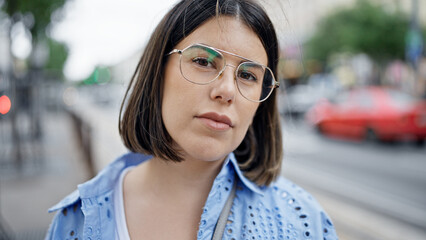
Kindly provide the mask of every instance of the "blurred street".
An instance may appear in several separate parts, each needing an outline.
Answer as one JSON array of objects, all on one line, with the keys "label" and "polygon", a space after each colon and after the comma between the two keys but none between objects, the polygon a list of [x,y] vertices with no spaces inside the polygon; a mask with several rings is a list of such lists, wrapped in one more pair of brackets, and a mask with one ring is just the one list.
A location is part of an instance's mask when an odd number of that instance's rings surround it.
[{"label": "blurred street", "polygon": [[[23,145],[23,155],[24,159],[22,167],[18,168],[11,163],[12,148],[10,139],[6,139],[9,122],[4,119],[0,123],[0,127],[2,135],[0,147],[0,225],[12,239],[27,240],[34,240],[43,239],[54,214],[48,214],[46,210],[55,204],[76,188],[77,184],[87,180],[89,176],[86,165],[77,141],[71,118],[66,112],[60,111],[58,112],[44,112],[42,119],[43,138],[37,145],[38,151],[33,151],[35,147],[28,143]],[[5,239],[4,235],[0,233],[0,239]]]},{"label": "blurred street", "polygon": [[[426,161],[426,147],[419,147],[409,143],[379,144],[333,139],[321,136],[303,122],[286,116],[283,121],[285,156],[283,167],[283,175],[290,179],[310,192],[318,199],[334,221],[340,238],[344,240],[423,239],[426,235]],[[47,209],[74,189],[78,183],[85,181],[90,174],[83,148],[79,144],[78,135],[71,115],[64,111],[44,113],[42,120],[45,135],[42,141],[42,154],[40,160],[32,160],[29,154],[21,172],[3,163],[0,174],[0,209],[2,216],[2,223],[9,232],[15,233],[16,239],[42,239],[53,214],[47,214]],[[99,107],[81,94],[81,102],[86,108],[74,107],[75,112],[86,124],[90,125],[91,152],[94,170],[97,171],[124,151],[115,129],[117,118],[117,105]],[[9,151],[2,151],[2,162]]]},{"label": "blurred street", "polygon": [[[278,107],[282,118],[284,149],[283,175],[308,191],[320,202],[335,224],[340,240],[426,240],[426,6],[426,1],[414,0],[385,1],[381,0],[289,0],[285,1],[263,1],[276,29],[280,47],[276,78],[279,83]],[[164,14],[177,0],[146,1],[84,0],[45,0],[42,5],[38,1],[22,0],[0,0],[0,240],[42,240],[54,215],[48,214],[47,210],[126,151],[118,132],[119,111],[121,102],[151,33]],[[327,137],[319,133],[342,137]]]},{"label": "blurred street", "polygon": [[312,130],[303,122],[286,117],[286,122],[283,122],[285,155],[283,166],[284,175],[311,192],[321,203],[334,221],[340,238],[349,240],[356,239],[425,239],[426,235],[426,147],[419,148],[410,143],[396,143],[390,144],[378,143],[356,142],[328,138],[320,135]]}]

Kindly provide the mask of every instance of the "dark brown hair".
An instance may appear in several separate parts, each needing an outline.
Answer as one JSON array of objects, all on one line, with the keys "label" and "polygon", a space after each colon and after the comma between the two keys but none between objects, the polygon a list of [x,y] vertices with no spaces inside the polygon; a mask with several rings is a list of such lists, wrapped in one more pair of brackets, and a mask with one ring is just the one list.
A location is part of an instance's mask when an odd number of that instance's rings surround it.
[{"label": "dark brown hair", "polygon": [[[163,18],[154,31],[138,64],[125,95],[120,111],[119,131],[125,145],[130,151],[153,155],[168,160],[178,162],[183,160],[173,145],[173,140],[168,133],[163,123],[161,113],[164,75],[167,55],[176,45],[197,28],[213,17],[226,16],[237,17],[257,34],[265,49],[268,57],[268,65],[276,75],[278,59],[278,42],[274,28],[264,9],[253,0],[182,0],[173,7]],[[276,103],[276,90],[265,102],[261,102],[243,141],[234,152],[239,165],[245,176],[259,185],[268,185],[280,174],[282,154],[282,141],[279,115]],[[122,115],[123,108],[125,108],[124,114]]]}]

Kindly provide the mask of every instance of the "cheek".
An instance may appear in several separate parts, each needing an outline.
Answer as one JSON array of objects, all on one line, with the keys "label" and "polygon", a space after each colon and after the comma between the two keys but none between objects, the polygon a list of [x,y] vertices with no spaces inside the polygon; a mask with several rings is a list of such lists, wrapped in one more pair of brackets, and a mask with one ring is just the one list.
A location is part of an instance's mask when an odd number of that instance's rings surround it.
[{"label": "cheek", "polygon": [[176,77],[175,78],[166,80],[164,86],[163,91],[162,106],[162,110],[163,116],[171,113],[175,113],[181,116],[185,113],[191,110],[193,105],[195,96],[194,89],[190,86],[183,80]]},{"label": "cheek", "polygon": [[192,113],[193,105],[194,103],[195,91],[191,83],[183,79],[178,68],[169,68],[172,66],[167,66],[164,81],[162,103],[162,119],[165,126],[167,130],[172,137],[185,128],[185,124],[189,121],[193,114]]},{"label": "cheek", "polygon": [[173,61],[166,63],[165,71],[163,88],[162,105],[162,110],[163,116],[166,116],[169,111],[171,111],[176,108],[174,106],[177,101],[182,101],[183,97],[183,96],[175,93],[181,91],[179,82],[180,82],[179,76],[180,76],[179,72],[177,70],[173,65],[174,65],[174,61]]},{"label": "cheek", "polygon": [[246,119],[246,121],[247,127],[251,125],[255,115],[259,107],[259,103],[253,103],[250,105],[245,107],[243,113],[240,114]]},{"label": "cheek", "polygon": [[249,105],[244,107],[246,108],[242,108],[242,110],[239,115],[241,118],[241,123],[240,127],[239,138],[241,138],[241,142],[242,141],[247,132],[249,127],[252,123],[257,110],[259,105],[258,103],[254,103],[254,105]]},{"label": "cheek", "polygon": [[163,102],[170,103],[178,106],[182,103],[191,103],[191,99],[194,97],[196,92],[194,88],[194,84],[189,82],[182,76],[178,66],[178,62],[174,61],[170,61],[166,66],[165,71],[163,91]]}]

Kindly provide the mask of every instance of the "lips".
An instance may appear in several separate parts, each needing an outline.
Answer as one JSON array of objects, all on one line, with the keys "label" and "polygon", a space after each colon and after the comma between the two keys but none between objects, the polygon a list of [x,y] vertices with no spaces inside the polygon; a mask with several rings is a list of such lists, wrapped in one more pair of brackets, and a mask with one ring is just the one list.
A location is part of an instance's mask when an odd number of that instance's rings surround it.
[{"label": "lips", "polygon": [[221,115],[213,112],[209,112],[200,115],[196,117],[201,120],[209,127],[214,129],[215,130],[226,130],[233,127],[232,120],[231,122],[230,118],[225,115]]}]

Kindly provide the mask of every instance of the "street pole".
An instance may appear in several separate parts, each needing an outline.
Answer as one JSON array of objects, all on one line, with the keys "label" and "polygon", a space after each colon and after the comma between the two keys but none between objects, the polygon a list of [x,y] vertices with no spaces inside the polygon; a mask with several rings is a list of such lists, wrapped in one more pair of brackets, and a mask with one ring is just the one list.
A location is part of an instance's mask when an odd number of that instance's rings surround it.
[{"label": "street pole", "polygon": [[423,50],[423,43],[422,36],[420,30],[418,18],[419,10],[419,4],[418,0],[412,0],[412,5],[411,18],[409,30],[407,34],[406,43],[406,55],[407,59],[411,64],[413,69],[413,73],[415,81],[415,95],[419,96],[424,94],[424,90],[422,86],[422,79],[419,73],[419,65]]},{"label": "street pole", "polygon": [[412,0],[412,27],[416,29],[418,29],[418,0]]}]

